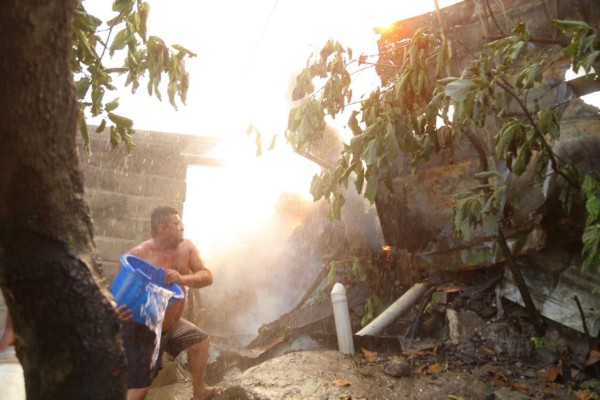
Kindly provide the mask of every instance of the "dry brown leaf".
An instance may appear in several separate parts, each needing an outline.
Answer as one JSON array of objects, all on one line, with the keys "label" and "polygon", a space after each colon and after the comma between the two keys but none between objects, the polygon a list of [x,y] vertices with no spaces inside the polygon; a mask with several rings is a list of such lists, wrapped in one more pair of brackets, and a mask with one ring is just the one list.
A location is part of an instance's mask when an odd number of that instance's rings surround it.
[{"label": "dry brown leaf", "polygon": [[426,374],[428,367],[429,366],[425,365],[420,367],[419,367],[415,369],[415,373],[419,375],[423,375]]},{"label": "dry brown leaf", "polygon": [[430,365],[427,368],[427,372],[431,374],[438,374],[442,372],[443,371],[443,367],[441,364],[437,363]]},{"label": "dry brown leaf", "polygon": [[598,394],[588,389],[584,389],[586,390],[579,390],[574,392],[578,400],[597,400],[599,399]]},{"label": "dry brown leaf", "polygon": [[331,382],[336,386],[350,386],[351,384],[350,382],[344,379],[337,379]]},{"label": "dry brown leaf", "polygon": [[555,365],[549,365],[551,366],[544,367],[538,371],[537,370],[537,374],[538,378],[544,382],[546,382],[550,383],[555,381],[560,374],[561,376],[561,369],[559,366]]},{"label": "dry brown leaf", "polygon": [[512,385],[513,389],[514,389],[523,394],[528,394],[529,392],[529,387],[523,384],[517,382]]},{"label": "dry brown leaf", "polygon": [[483,351],[487,353],[493,357],[497,356],[496,355],[496,354],[492,349],[484,347],[483,350]]},{"label": "dry brown leaf", "polygon": [[507,385],[509,381],[508,382],[508,378],[505,375],[500,372],[495,371],[497,372],[493,372],[493,376],[492,381],[493,385],[497,387],[501,387]]},{"label": "dry brown leaf", "polygon": [[363,348],[360,349],[363,354],[365,358],[368,362],[374,362],[376,361],[378,357],[378,353],[376,352],[370,351]]}]

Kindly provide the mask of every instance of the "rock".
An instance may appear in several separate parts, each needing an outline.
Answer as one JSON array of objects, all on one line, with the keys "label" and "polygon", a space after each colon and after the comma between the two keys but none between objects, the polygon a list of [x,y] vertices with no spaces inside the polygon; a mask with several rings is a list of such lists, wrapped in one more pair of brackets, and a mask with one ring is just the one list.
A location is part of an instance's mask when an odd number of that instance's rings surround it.
[{"label": "rock", "polygon": [[449,308],[447,311],[449,334],[450,339],[453,344],[457,344],[472,337],[485,323],[483,319],[473,311],[467,310],[458,312]]},{"label": "rock", "polygon": [[411,375],[411,367],[407,363],[400,361],[393,360],[385,363],[384,366],[384,371],[387,375],[398,378],[402,377],[406,377]]},{"label": "rock", "polygon": [[482,331],[482,337],[493,349],[499,356],[507,356],[516,359],[528,359],[532,357],[534,353],[534,348],[529,335],[519,330],[514,323],[507,321],[503,321],[486,324],[486,329]]},{"label": "rock", "polygon": [[503,387],[498,389],[494,392],[494,397],[492,397],[496,400],[521,400],[530,399],[530,397],[523,394],[517,391],[511,389],[507,387]]}]

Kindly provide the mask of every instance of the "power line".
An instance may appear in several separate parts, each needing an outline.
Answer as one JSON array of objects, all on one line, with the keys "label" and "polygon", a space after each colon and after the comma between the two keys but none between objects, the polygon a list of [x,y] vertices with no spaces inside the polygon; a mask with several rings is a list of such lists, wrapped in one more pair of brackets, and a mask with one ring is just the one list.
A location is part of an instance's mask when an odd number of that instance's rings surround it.
[{"label": "power line", "polygon": [[279,0],[276,0],[271,10],[259,37],[252,50],[248,58],[248,62],[246,64],[243,75],[246,73],[252,61],[253,61],[254,55],[258,48],[270,23],[272,17],[279,3]]}]

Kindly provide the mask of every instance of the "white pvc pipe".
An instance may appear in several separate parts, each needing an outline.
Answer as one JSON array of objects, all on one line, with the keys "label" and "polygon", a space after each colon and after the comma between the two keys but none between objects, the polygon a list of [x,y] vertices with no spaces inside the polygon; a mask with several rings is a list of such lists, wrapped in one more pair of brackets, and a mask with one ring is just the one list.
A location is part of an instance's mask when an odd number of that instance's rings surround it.
[{"label": "white pvc pipe", "polygon": [[336,329],[339,351],[344,354],[354,354],[354,346],[350,319],[345,288],[342,284],[336,283],[333,287],[331,294],[332,303]]},{"label": "white pvc pipe", "polygon": [[397,300],[369,324],[355,334],[359,336],[372,335],[376,335],[410,307],[415,303],[426,290],[426,285],[422,283],[415,284]]}]

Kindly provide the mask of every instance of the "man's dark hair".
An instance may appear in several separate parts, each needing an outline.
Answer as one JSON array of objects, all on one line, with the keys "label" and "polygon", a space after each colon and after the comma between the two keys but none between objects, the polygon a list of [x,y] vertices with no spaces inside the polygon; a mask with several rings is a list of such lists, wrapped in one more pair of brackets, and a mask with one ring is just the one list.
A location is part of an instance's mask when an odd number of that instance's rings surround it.
[{"label": "man's dark hair", "polygon": [[168,206],[160,206],[155,208],[152,212],[151,217],[151,232],[152,236],[154,236],[159,225],[162,224],[167,223],[171,215],[176,214],[180,214],[176,208]]}]

